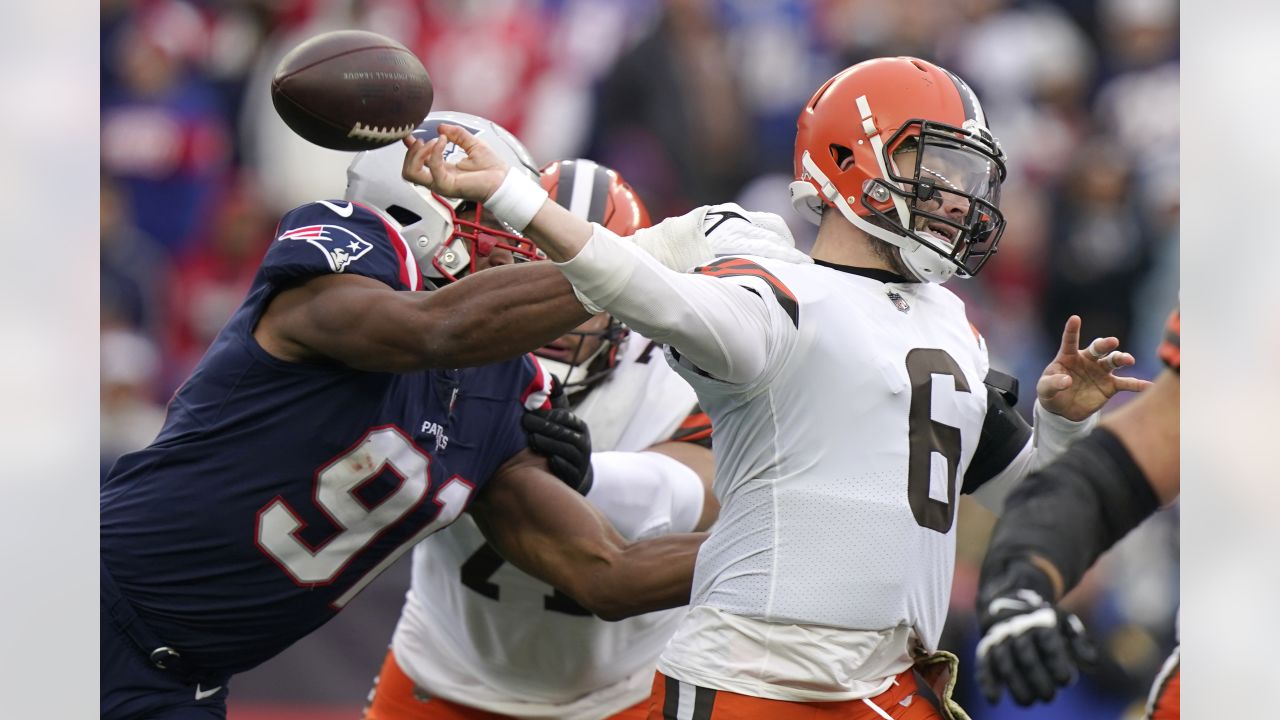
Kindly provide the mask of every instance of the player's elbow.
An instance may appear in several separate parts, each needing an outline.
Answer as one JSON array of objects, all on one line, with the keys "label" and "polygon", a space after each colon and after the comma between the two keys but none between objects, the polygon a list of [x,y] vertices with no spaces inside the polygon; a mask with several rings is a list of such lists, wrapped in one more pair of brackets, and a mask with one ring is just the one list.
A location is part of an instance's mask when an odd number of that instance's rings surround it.
[{"label": "player's elbow", "polygon": [[595,566],[588,571],[580,573],[570,587],[560,588],[593,615],[603,620],[613,622],[625,619],[644,612],[620,584],[611,579],[613,564],[608,558],[594,558],[591,564]]},{"label": "player's elbow", "polygon": [[579,602],[596,617],[609,622],[617,622],[634,616],[639,612],[619,594],[611,592],[607,587],[592,593]]}]

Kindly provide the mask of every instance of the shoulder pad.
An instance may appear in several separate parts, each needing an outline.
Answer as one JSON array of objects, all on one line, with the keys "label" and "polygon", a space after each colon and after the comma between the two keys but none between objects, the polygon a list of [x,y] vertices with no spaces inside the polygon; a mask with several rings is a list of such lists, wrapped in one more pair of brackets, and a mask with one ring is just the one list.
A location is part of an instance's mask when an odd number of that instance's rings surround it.
[{"label": "shoulder pad", "polygon": [[751,255],[796,263],[808,263],[812,260],[805,254],[795,249],[795,243],[789,228],[781,217],[772,213],[748,211],[733,202],[707,207],[703,216],[702,229],[715,255]]},{"label": "shoulder pad", "polygon": [[274,240],[263,263],[264,268],[283,272],[295,276],[351,272],[372,277],[400,289],[416,290],[421,288],[421,277],[411,252],[404,240],[381,216],[365,205],[348,201],[322,200],[303,205],[286,213],[278,226]]},{"label": "shoulder pad", "polygon": [[[764,283],[795,326],[798,329],[799,302],[794,294],[781,279],[764,267],[748,258],[738,257],[722,257],[706,265],[693,268],[692,273],[718,278],[750,278]],[[762,297],[759,291],[749,285],[742,285],[745,289]]]}]

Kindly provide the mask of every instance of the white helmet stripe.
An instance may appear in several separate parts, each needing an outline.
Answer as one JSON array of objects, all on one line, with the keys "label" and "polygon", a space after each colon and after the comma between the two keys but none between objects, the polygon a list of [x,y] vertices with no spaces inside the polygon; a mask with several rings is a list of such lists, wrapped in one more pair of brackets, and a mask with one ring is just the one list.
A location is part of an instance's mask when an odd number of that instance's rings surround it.
[{"label": "white helmet stripe", "polygon": [[592,206],[593,194],[596,172],[598,165],[591,160],[581,159],[575,161],[576,169],[572,177],[573,185],[568,208],[570,212],[579,217],[590,219],[589,212]]},{"label": "white helmet stripe", "polygon": [[[884,181],[890,183],[906,192],[904,188],[890,179],[890,173],[886,165],[883,150],[883,142],[878,131],[875,127],[869,103],[865,95],[861,95],[855,100],[862,119],[864,130],[867,134]],[[890,193],[901,223],[904,227],[908,227],[910,222],[910,213],[905,200],[896,193]]]}]

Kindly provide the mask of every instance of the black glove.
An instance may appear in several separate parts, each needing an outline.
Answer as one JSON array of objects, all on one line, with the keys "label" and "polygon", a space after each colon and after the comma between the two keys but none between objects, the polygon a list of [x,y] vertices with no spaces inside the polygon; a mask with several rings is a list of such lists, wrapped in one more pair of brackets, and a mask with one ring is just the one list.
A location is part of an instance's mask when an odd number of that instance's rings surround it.
[{"label": "black glove", "polygon": [[1083,624],[1078,617],[1051,604],[1043,598],[1052,596],[1052,586],[1044,572],[1025,561],[1015,561],[993,577],[984,572],[979,590],[978,617],[984,635],[977,647],[977,677],[983,693],[989,702],[995,703],[1006,686],[1017,705],[1027,706],[1038,700],[1048,702],[1053,698],[1058,687],[1064,687],[1075,681],[1080,666],[1090,670],[1096,660],[1096,651],[1086,635]]},{"label": "black glove", "polygon": [[547,457],[550,471],[563,482],[584,496],[589,492],[593,482],[593,475],[591,463],[591,441],[587,424],[566,408],[555,407],[549,410],[538,410],[526,411],[522,418],[521,423],[528,436],[528,445],[534,452]]}]

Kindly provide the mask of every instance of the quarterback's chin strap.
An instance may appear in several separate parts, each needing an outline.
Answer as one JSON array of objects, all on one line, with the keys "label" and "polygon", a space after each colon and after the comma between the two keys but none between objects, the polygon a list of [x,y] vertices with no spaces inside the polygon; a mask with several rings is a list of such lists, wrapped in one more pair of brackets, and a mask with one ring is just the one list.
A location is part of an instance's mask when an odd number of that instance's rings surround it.
[{"label": "quarterback's chin strap", "polygon": [[[920,281],[942,283],[955,274],[956,268],[953,264],[943,259],[941,255],[918,240],[901,235],[877,226],[854,212],[848,201],[813,161],[807,150],[801,160],[803,169],[817,182],[825,199],[840,212],[843,217],[860,230],[897,248],[904,263]],[[797,183],[792,183],[793,202],[803,202],[804,192],[796,188]],[[902,200],[894,193],[890,193],[896,202]]]}]

